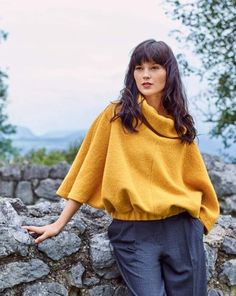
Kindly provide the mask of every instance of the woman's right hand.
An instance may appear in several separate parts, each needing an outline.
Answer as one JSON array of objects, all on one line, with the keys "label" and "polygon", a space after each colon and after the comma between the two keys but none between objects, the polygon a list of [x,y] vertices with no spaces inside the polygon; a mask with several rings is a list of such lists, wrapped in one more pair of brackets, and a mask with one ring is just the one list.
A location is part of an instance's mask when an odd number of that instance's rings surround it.
[{"label": "woman's right hand", "polygon": [[57,235],[62,229],[55,222],[53,223],[48,225],[42,226],[27,226],[29,225],[20,226],[24,229],[28,230],[29,234],[31,234],[34,238],[36,233],[37,237],[34,241],[36,244],[40,243],[46,239],[53,236]]},{"label": "woman's right hand", "polygon": [[37,244],[41,242],[50,237],[57,235],[64,227],[70,220],[75,213],[80,207],[83,204],[79,202],[69,198],[62,212],[59,217],[54,223],[48,225],[37,227],[39,226],[30,226],[24,225],[26,226],[20,226],[24,229],[28,230],[30,235],[34,236],[33,237],[37,236],[37,238],[33,241]]}]

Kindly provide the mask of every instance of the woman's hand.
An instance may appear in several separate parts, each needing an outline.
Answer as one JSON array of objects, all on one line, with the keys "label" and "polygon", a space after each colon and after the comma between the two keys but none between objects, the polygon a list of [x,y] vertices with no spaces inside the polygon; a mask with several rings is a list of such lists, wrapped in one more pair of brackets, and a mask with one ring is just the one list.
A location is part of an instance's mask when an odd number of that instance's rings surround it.
[{"label": "woman's hand", "polygon": [[38,237],[33,242],[37,244],[40,243],[46,239],[53,236],[57,235],[61,230],[62,229],[59,225],[54,222],[54,223],[48,225],[37,227],[39,226],[20,226],[24,229],[28,230],[29,234],[33,236],[34,237]]},{"label": "woman's hand", "polygon": [[41,242],[50,237],[57,235],[64,227],[70,220],[72,217],[80,207],[83,204],[79,202],[69,198],[65,206],[65,207],[59,217],[54,223],[47,225],[38,227],[36,226],[20,226],[24,229],[28,230],[30,235],[37,238],[33,241],[37,244]]}]

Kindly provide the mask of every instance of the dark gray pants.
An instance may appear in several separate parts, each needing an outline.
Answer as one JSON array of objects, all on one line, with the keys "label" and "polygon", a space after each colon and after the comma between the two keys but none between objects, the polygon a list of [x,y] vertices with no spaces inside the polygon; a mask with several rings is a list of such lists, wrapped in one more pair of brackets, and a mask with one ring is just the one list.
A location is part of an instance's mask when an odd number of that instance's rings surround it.
[{"label": "dark gray pants", "polygon": [[192,217],[186,212],[180,214],[161,220],[135,221],[127,221],[114,219],[108,228],[108,236],[113,247],[117,265],[122,277],[128,288],[130,295],[135,296],[207,296],[207,281],[206,274],[205,255],[203,243],[203,225],[200,220]]}]

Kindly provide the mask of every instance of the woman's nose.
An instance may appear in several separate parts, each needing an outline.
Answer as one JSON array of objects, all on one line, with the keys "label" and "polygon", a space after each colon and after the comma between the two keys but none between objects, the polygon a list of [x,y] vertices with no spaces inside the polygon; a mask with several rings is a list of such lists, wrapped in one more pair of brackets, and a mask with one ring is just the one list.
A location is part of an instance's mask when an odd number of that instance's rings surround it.
[{"label": "woman's nose", "polygon": [[143,74],[143,78],[149,78],[150,77],[150,73],[148,69],[144,69]]}]

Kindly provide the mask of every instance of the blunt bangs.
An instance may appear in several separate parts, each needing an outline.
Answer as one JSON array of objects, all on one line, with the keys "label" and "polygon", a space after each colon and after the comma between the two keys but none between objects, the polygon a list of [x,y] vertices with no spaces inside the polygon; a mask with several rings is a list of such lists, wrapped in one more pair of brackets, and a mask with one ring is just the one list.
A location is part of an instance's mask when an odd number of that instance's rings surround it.
[{"label": "blunt bangs", "polygon": [[136,65],[140,65],[144,62],[154,62],[163,66],[165,66],[168,58],[167,58],[165,53],[161,49],[159,45],[158,47],[156,42],[154,43],[155,42],[151,43],[140,44],[140,46],[134,51],[132,56],[131,57],[131,64],[133,69]]}]

